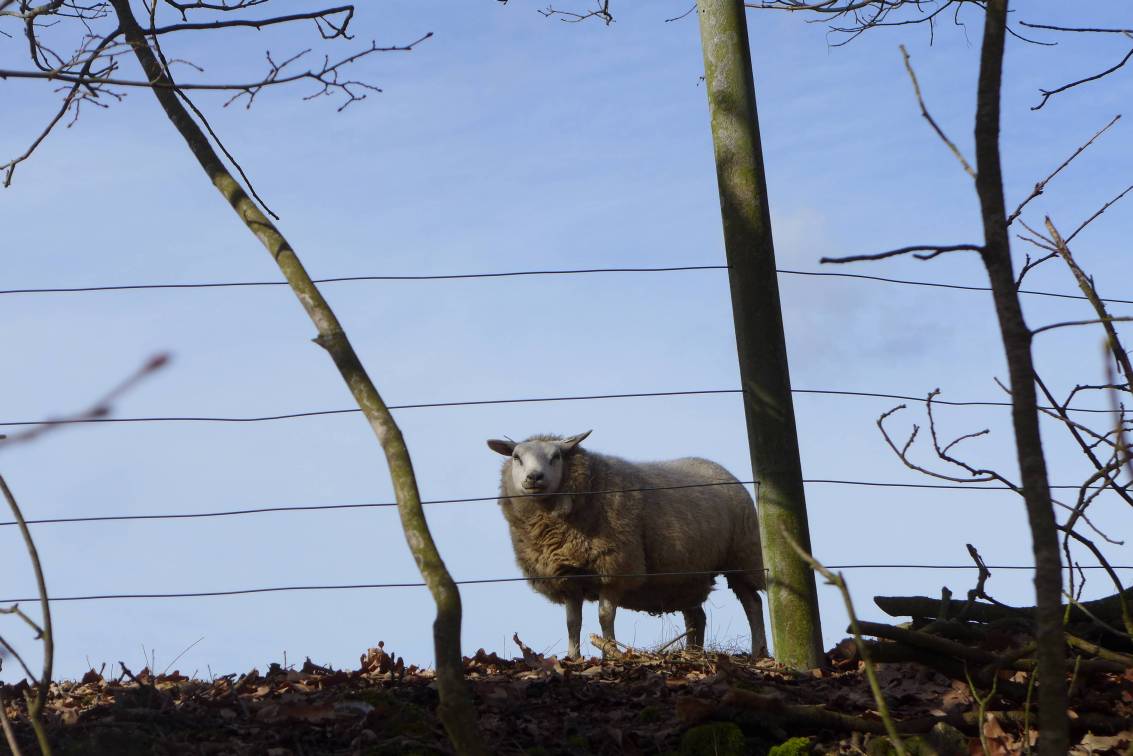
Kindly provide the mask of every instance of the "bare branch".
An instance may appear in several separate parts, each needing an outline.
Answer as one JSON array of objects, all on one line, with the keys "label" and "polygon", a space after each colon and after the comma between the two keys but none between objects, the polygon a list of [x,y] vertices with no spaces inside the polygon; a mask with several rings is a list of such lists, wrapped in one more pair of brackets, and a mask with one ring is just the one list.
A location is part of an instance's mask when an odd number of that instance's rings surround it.
[{"label": "bare branch", "polygon": [[1101,215],[1111,206],[1120,200],[1131,191],[1133,191],[1133,185],[1130,185],[1115,197],[1106,203],[1097,211],[1079,225],[1065,240],[1067,244],[1074,239],[1080,232]]},{"label": "bare branch", "polygon": [[1074,81],[1052,90],[1039,89],[1042,99],[1036,106],[1032,106],[1031,110],[1038,110],[1042,108],[1052,96],[1068,90],[1075,87],[1100,79],[1122,68],[1133,56],[1133,48],[1131,48],[1119,62],[1113,66],[1096,74]]},{"label": "bare branch", "polygon": [[898,733],[891,716],[872,663],[868,646],[863,641],[859,623],[847,585],[841,573],[834,573],[824,566],[798,544],[788,531],[784,528],[779,533],[809,566],[824,577],[830,585],[835,586],[840,592],[850,620],[851,628],[860,657],[863,662],[878,714],[882,719],[895,753],[899,756],[905,756],[903,742]]},{"label": "bare branch", "polygon": [[5,615],[13,615],[19,618],[32,629],[35,635],[35,639],[38,640],[42,638],[44,634],[43,628],[19,608],[19,603],[7,608],[0,608],[0,614]]},{"label": "bare branch", "polygon": [[910,57],[904,45],[899,46],[906,69],[910,77],[922,115],[938,136],[945,144],[961,164],[966,173],[974,179],[975,171],[955,144],[943,131],[927,110],[915,72],[911,65]]},{"label": "bare branch", "polygon": [[1086,547],[1093,555],[1115,586],[1123,623],[1126,629],[1126,633],[1133,636],[1133,616],[1131,616],[1125,594],[1125,589],[1118,575],[1095,544],[1085,537],[1069,528],[1064,528],[1066,535]]},{"label": "bare branch", "polygon": [[1066,241],[1063,240],[1050,218],[1046,216],[1045,224],[1051,240],[1056,247],[1058,252],[1072,272],[1080,288],[1105,326],[1108,347],[1112,352],[1115,360],[1124,374],[1129,390],[1133,392],[1133,365],[1122,345],[1116,330],[1112,325],[1113,320],[1127,320],[1131,318],[1114,318],[1109,314],[1104,302],[1100,298],[1092,281],[1084,272],[1074,259]]},{"label": "bare branch", "polygon": [[673,17],[664,19],[665,23],[669,23],[684,19],[685,18],[695,12],[697,7],[695,3],[687,10],[683,13]]},{"label": "bare branch", "polygon": [[160,354],[151,358],[133,374],[112,389],[89,408],[73,415],[55,419],[50,419],[29,429],[7,437],[0,445],[0,451],[17,443],[29,442],[48,432],[59,427],[81,421],[104,417],[109,414],[112,403],[142,380],[168,364],[169,358],[167,354]]},{"label": "bare branch", "polygon": [[[595,8],[587,12],[576,12],[559,10],[550,5],[544,10],[537,11],[545,17],[559,17],[559,20],[570,23],[577,23],[585,21],[591,18],[598,18],[607,25],[613,24],[614,19],[609,9],[610,0],[595,0]],[[501,0],[504,5],[508,0]]]},{"label": "bare branch", "polygon": [[[3,187],[9,187],[16,167],[20,163],[28,159],[53,130],[74,105],[78,117],[78,103],[83,99],[97,97],[102,90],[101,85],[86,85],[76,82],[70,88],[64,98],[62,105],[47,125],[35,139],[25,152],[0,167],[4,172]],[[115,28],[100,41],[87,56],[79,72],[81,78],[91,77],[93,65],[107,48],[111,46],[120,33],[119,29]],[[112,60],[107,67],[94,74],[95,79],[114,69],[114,64]],[[79,57],[85,55],[85,50],[80,50]]]},{"label": "bare branch", "polygon": [[7,640],[0,636],[0,646],[9,654],[21,665],[27,679],[34,682],[37,678],[35,674],[13,646]]},{"label": "bare branch", "polygon": [[[909,452],[919,432],[919,426],[915,425],[906,442],[899,449],[884,424],[887,419],[898,411],[904,409],[906,405],[900,405],[884,413],[877,419],[876,424],[887,444],[902,463],[911,469],[934,478],[960,483],[970,483],[1001,482],[1018,493],[1018,486],[1005,478],[991,471],[974,471],[968,466],[944,457],[941,458],[963,467],[972,477],[959,477],[931,470],[911,460],[909,456]],[[937,442],[933,419],[930,412],[930,430],[933,437],[934,448],[939,452],[940,448]],[[925,403],[930,406],[932,397],[939,393],[939,388],[930,393]]]},{"label": "bare branch", "polygon": [[879,253],[856,255],[836,258],[824,257],[820,259],[820,263],[840,264],[863,261],[875,261],[910,254],[921,260],[929,260],[942,254],[957,251],[970,251],[981,252],[983,248],[979,245],[969,244],[959,244],[955,245],[919,245],[904,247]]},{"label": "bare branch", "polygon": [[1031,331],[1032,335],[1067,327],[1075,327],[1088,325],[1105,324],[1109,324],[1115,322],[1128,322],[1133,321],[1133,316],[1114,316],[1101,318],[1065,321],[1049,324],[1036,328]]},{"label": "bare branch", "polygon": [[6,704],[3,698],[2,691],[0,689],[0,722],[6,741],[13,756],[22,756],[22,752],[20,748],[10,721],[7,715],[6,708]]},{"label": "bare branch", "polygon": [[805,2],[801,0],[768,0],[764,2],[746,2],[745,7],[751,9],[772,9],[792,11],[807,11],[839,15],[853,12],[873,6],[900,5],[900,1],[887,3],[886,0],[858,0],[839,5],[846,0],[822,0],[818,2]]},{"label": "bare branch", "polygon": [[[25,693],[27,704],[27,715],[38,741],[43,756],[51,756],[52,751],[41,717],[51,685],[54,656],[54,638],[50,608],[45,578],[36,546],[21,510],[5,479],[0,475],[0,491],[7,502],[17,523],[30,559],[35,577],[43,616],[41,635],[43,643],[43,664],[42,675],[38,679],[34,697],[30,693]],[[25,620],[35,628],[35,624],[24,615]],[[16,606],[11,611],[23,616]]]},{"label": "bare branch", "polygon": [[[373,41],[369,47],[333,63],[325,61],[323,67],[285,76],[278,75],[286,63],[272,69],[266,77],[259,81],[247,83],[182,83],[175,85],[178,90],[235,91],[239,94],[252,94],[266,87],[306,80],[313,80],[327,87],[341,87],[345,84],[359,84],[359,82],[337,82],[336,73],[345,66],[373,53],[382,52],[408,52],[434,35],[430,32],[405,45],[379,46]],[[154,82],[106,77],[86,76],[78,74],[0,69],[0,80],[9,78],[20,79],[40,79],[79,84],[104,85],[148,89],[175,88],[167,82]],[[295,56],[287,62],[296,60],[301,56]]]},{"label": "bare branch", "polygon": [[[1015,220],[1030,201],[1042,194],[1047,184],[1065,168],[1097,139],[1115,124],[1122,117],[1119,113],[1107,124],[1082,145],[1052,172],[1047,177],[1036,183],[1032,191],[1007,218],[1008,226]],[[1021,282],[1022,274],[1019,279]]]},{"label": "bare branch", "polygon": [[1030,28],[1067,32],[1105,33],[1128,34],[1133,34],[1133,29],[1113,28],[1066,27],[1062,26],[1032,23],[1024,21],[1019,21],[1020,25]]},{"label": "bare branch", "polygon": [[[1042,378],[1036,374],[1036,383],[1049,402],[1051,409],[1043,409],[1044,413],[1061,421],[1081,448],[1083,452],[1093,465],[1097,472],[1107,468],[1097,457],[1093,449],[1082,436],[1083,432],[1096,436],[1092,430],[1081,425],[1068,416],[1067,407],[1080,387],[1076,387],[1065,403],[1058,403]],[[1107,486],[1125,500],[1128,505],[1133,506],[1133,497],[1126,488],[1118,484],[1116,476],[1106,475],[1104,479]],[[1118,422],[1120,424],[1120,415]]]},{"label": "bare branch", "polygon": [[[258,30],[268,26],[289,23],[302,20],[314,20],[324,40],[339,37],[350,39],[347,31],[355,10],[353,5],[344,5],[317,11],[260,19],[236,19],[197,23],[184,23],[146,29],[147,37],[183,31],[215,30],[237,28],[254,28]],[[331,17],[345,13],[343,20],[335,23]],[[327,32],[322,23],[326,24],[331,31]]]}]

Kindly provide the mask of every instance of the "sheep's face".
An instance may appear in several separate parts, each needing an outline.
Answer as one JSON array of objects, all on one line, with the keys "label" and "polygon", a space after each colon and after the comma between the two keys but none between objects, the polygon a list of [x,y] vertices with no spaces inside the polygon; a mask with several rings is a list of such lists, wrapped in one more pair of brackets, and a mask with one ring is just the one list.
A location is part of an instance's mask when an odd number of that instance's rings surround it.
[{"label": "sheep's face", "polygon": [[563,453],[558,443],[545,441],[533,441],[517,444],[512,453],[507,473],[510,477],[511,489],[518,492],[537,494],[552,494],[558,492],[562,482],[563,466]]},{"label": "sheep's face", "polygon": [[494,439],[487,441],[489,448],[510,458],[503,472],[510,490],[530,494],[553,494],[559,491],[562,484],[565,459],[590,432],[562,439],[533,439],[519,443],[508,440]]}]

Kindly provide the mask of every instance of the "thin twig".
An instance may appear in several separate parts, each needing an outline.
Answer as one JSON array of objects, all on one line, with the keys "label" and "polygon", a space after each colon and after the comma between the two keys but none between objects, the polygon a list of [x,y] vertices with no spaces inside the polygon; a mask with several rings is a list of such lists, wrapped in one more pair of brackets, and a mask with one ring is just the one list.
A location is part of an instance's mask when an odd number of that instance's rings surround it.
[{"label": "thin twig", "polygon": [[888,706],[880,687],[867,645],[863,641],[858,619],[844,578],[841,573],[835,574],[824,566],[798,544],[786,529],[782,529],[780,534],[809,566],[824,577],[828,583],[836,587],[841,594],[848,613],[856,645],[864,667],[878,712],[885,726],[886,731],[895,751],[898,756],[905,756],[905,749],[889,711]]},{"label": "thin twig", "polygon": [[2,727],[5,738],[8,744],[13,756],[22,756],[22,751],[17,740],[6,710],[6,703],[3,697],[2,690],[2,686],[0,686],[0,727]]},{"label": "thin twig", "polygon": [[1007,218],[1008,226],[1015,220],[1030,201],[1042,194],[1047,184],[1104,133],[1120,120],[1121,115],[1117,114],[1112,120],[1096,133],[1085,143],[1076,149],[1070,156],[1045,178],[1036,183],[1032,191]]},{"label": "thin twig", "polygon": [[35,734],[43,756],[51,756],[52,750],[41,717],[48,695],[52,678],[54,650],[54,639],[49,601],[43,569],[34,540],[24,519],[20,508],[5,479],[0,474],[0,491],[7,502],[19,526],[35,575],[42,611],[43,670],[33,697],[30,692],[25,693],[27,701],[27,715]]},{"label": "thin twig", "polygon": [[1039,89],[1043,99],[1035,106],[1031,106],[1031,110],[1038,110],[1042,108],[1052,96],[1083,84],[1100,79],[1122,68],[1133,56],[1133,47],[1125,55],[1120,62],[1109,68],[1096,74],[1074,81],[1052,90]]},{"label": "thin twig", "polygon": [[938,136],[958,160],[967,174],[974,179],[976,175],[975,171],[955,144],[943,131],[927,110],[915,72],[911,65],[910,57],[904,45],[899,45],[905,67],[910,77],[922,115],[930,125]]},{"label": "thin twig", "polygon": [[1078,226],[1065,240],[1067,244],[1071,241],[1086,227],[1102,214],[1111,206],[1120,200],[1131,191],[1133,191],[1133,185],[1130,185],[1115,197],[1106,203],[1098,210]]},{"label": "thin twig", "polygon": [[655,650],[654,653],[659,654],[663,652],[674,645],[679,641],[686,638],[692,634],[693,630],[690,629],[672,639]]},{"label": "thin twig", "polygon": [[1036,328],[1031,331],[1033,335],[1061,328],[1113,323],[1114,322],[1129,322],[1133,321],[1133,316],[1109,316],[1111,317],[1065,321],[1049,324]]},{"label": "thin twig", "polygon": [[917,259],[924,260],[932,259],[944,253],[959,251],[972,251],[979,252],[983,249],[980,245],[970,244],[959,244],[955,245],[917,245],[900,248],[879,253],[855,255],[843,257],[822,257],[819,262],[826,264],[841,264],[862,261],[875,261],[908,254],[913,254]]},{"label": "thin twig", "polygon": [[151,358],[131,375],[109,391],[100,399],[87,409],[68,417],[46,420],[28,429],[5,438],[0,446],[0,451],[15,444],[29,442],[48,432],[61,426],[104,418],[109,414],[112,403],[146,377],[168,364],[169,358],[168,354],[158,354]]}]

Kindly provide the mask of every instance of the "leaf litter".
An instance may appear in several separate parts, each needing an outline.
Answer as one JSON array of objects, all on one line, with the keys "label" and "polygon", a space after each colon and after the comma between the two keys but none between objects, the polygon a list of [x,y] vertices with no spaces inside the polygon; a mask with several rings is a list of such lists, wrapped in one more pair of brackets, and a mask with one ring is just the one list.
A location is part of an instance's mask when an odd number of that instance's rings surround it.
[{"label": "leaf litter", "polygon": [[[633,650],[573,661],[535,652],[514,635],[521,656],[508,659],[481,649],[463,661],[484,736],[493,752],[503,754],[763,754],[788,740],[800,749],[788,753],[888,753],[884,732],[852,641],[840,643],[826,655],[826,668],[800,674],[771,660],[693,650],[657,654]],[[79,680],[52,683],[45,719],[57,753],[183,754],[293,756],[312,754],[452,754],[436,713],[437,696],[433,670],[407,663],[380,643],[360,656],[357,669],[339,670],[307,660],[296,669],[273,663],[265,669],[202,680],[171,672],[91,670]],[[981,719],[978,700],[966,684],[912,663],[877,664],[883,691],[902,732],[917,733],[924,753],[1005,755],[1029,752],[1035,740],[1034,724],[1015,715],[1011,702],[991,697]],[[1073,756],[1129,754],[1133,745],[1133,672],[1092,674],[1078,681],[1072,718],[1077,724]],[[2,688],[7,713],[27,754],[36,752],[22,702],[27,681]],[[697,732],[711,735],[710,751],[703,751]]]}]

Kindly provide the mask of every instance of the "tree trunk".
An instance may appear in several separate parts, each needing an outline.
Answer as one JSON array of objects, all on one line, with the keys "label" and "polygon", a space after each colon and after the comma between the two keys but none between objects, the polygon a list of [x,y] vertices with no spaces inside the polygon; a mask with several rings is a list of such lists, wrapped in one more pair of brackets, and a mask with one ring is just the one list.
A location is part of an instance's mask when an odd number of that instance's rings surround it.
[{"label": "tree trunk", "polygon": [[433,626],[439,703],[438,714],[458,754],[487,754],[478,728],[471,695],[464,678],[460,644],[461,603],[459,593],[438,552],[426,522],[408,450],[398,426],[364,368],[330,306],[318,290],[287,240],[249,197],[221,161],[206,137],[182,104],[174,84],[147,43],[144,32],[133,15],[128,0],[111,0],[126,40],[131,45],[161,106],[213,183],[248,228],[268,250],[318,331],[315,342],[327,350],[382,446],[389,467],[403,529],[412,555],[435,601],[438,612]]},{"label": "tree trunk", "polygon": [[815,574],[783,536],[784,532],[809,554],[811,547],[778,286],[744,3],[740,0],[697,0],[708,95],[745,412],[753,471],[758,479],[757,500],[764,557],[769,574],[768,593],[775,658],[796,670],[818,667],[823,657]]},{"label": "tree trunk", "polygon": [[999,147],[1000,99],[1008,0],[988,0],[981,55],[975,133],[977,167],[976,188],[979,196],[985,239],[982,257],[988,274],[1007,359],[1012,396],[1012,415],[1023,494],[1033,541],[1036,601],[1035,616],[1038,649],[1040,752],[1041,756],[1063,756],[1068,750],[1066,671],[1061,600],[1062,580],[1057,525],[1054,514],[1040,434],[1031,346],[1032,335],[1024,320],[1014,278],[1006,217]]}]

